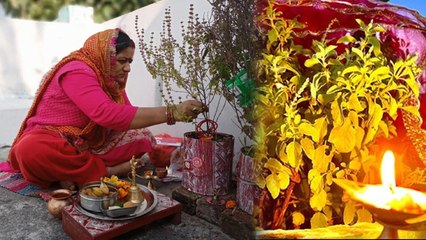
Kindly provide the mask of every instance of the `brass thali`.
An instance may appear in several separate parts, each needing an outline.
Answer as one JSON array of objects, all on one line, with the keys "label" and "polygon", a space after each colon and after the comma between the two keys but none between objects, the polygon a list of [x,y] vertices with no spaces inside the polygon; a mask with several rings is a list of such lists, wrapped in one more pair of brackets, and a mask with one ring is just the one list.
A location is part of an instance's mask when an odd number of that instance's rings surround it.
[{"label": "brass thali", "polygon": [[101,212],[95,212],[89,211],[81,207],[80,203],[78,201],[75,205],[76,209],[85,215],[96,219],[113,221],[134,219],[142,216],[145,215],[150,212],[157,206],[158,202],[157,196],[154,191],[140,184],[137,184],[140,189],[142,194],[144,198],[143,202],[142,202],[133,214],[125,216],[115,217],[110,217],[105,215]]}]

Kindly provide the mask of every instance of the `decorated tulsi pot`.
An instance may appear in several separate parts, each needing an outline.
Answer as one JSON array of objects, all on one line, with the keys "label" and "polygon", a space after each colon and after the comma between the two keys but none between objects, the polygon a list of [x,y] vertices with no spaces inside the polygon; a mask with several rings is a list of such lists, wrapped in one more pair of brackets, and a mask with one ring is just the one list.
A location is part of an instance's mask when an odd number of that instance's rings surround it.
[{"label": "decorated tulsi pot", "polygon": [[214,138],[199,138],[195,132],[188,132],[184,134],[183,150],[184,152],[184,166],[183,171],[182,186],[186,189],[192,192],[203,195],[227,195],[230,191],[232,180],[232,166],[234,143],[234,138],[232,135],[221,133],[215,133]]},{"label": "decorated tulsi pot", "polygon": [[237,188],[236,199],[238,207],[245,212],[252,215],[253,213],[253,206],[257,199],[258,200],[261,193],[261,189],[257,185],[255,182],[254,167],[254,161],[252,157],[246,154],[246,152],[243,148],[240,153],[239,158],[236,169],[237,183]]}]

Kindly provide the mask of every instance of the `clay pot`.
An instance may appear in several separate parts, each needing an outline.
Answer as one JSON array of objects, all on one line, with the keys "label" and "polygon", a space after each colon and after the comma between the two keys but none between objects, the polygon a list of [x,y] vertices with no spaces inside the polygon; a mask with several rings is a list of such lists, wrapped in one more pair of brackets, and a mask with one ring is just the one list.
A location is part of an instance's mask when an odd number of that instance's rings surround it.
[{"label": "clay pot", "polygon": [[59,190],[54,190],[51,194],[51,198],[48,202],[47,206],[49,213],[51,213],[54,218],[61,220],[62,218],[62,209],[66,206],[73,204],[72,193],[70,190],[66,189],[57,189]]}]

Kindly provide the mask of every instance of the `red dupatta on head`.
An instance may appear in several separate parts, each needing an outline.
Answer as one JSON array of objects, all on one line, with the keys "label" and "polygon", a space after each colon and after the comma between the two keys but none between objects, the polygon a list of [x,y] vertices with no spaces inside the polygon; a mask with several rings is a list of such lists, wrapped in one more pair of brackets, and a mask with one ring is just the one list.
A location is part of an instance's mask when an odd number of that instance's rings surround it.
[{"label": "red dupatta on head", "polygon": [[[65,57],[50,70],[45,76],[37,92],[33,103],[28,112],[12,145],[14,145],[24,131],[26,127],[27,120],[35,114],[37,107],[50,83],[59,69],[69,62],[76,60],[85,62],[90,67],[94,70],[100,85],[107,95],[116,103],[124,103],[123,90],[126,87],[127,77],[122,85],[111,77],[111,66],[116,62],[116,50],[115,52],[116,40],[120,29],[109,29],[95,34],[89,37],[85,42],[82,48]],[[84,141],[81,145],[85,148],[97,148],[103,145],[105,141],[106,129],[98,125],[91,120],[84,128],[80,128],[72,126],[48,126],[47,128],[63,135],[72,140]]]}]

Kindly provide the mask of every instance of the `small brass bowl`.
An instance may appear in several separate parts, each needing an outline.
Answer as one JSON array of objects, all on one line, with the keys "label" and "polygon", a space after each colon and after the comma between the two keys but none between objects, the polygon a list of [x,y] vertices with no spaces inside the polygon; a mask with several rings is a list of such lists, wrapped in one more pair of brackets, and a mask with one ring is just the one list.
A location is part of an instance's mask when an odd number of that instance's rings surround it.
[{"label": "small brass bowl", "polygon": [[167,175],[167,169],[165,168],[156,168],[155,171],[157,177],[160,178],[165,178]]},{"label": "small brass bowl", "polygon": [[96,212],[102,212],[102,208],[107,210],[109,206],[113,206],[117,201],[117,189],[113,184],[109,183],[105,183],[108,187],[110,191],[110,194],[106,196],[98,197],[93,196],[89,196],[83,193],[82,191],[87,188],[98,187],[100,186],[100,181],[95,181],[97,182],[90,182],[85,184],[82,188],[79,193],[80,205],[85,209],[89,211]]}]

